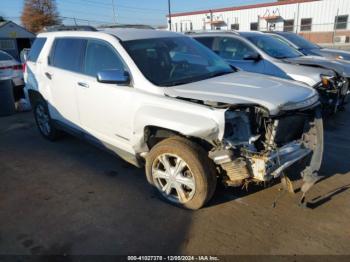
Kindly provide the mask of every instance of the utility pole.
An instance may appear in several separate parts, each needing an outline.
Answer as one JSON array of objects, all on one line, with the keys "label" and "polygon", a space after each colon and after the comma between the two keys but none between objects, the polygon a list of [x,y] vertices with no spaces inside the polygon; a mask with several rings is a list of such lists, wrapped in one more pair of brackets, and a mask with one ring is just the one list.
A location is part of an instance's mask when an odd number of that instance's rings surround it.
[{"label": "utility pole", "polygon": [[172,27],[171,16],[171,5],[170,0],[168,0],[168,19],[169,27],[170,31],[172,31]]},{"label": "utility pole", "polygon": [[114,0],[112,0],[112,5],[113,15],[114,23],[117,24],[116,17],[115,9],[115,5]]}]

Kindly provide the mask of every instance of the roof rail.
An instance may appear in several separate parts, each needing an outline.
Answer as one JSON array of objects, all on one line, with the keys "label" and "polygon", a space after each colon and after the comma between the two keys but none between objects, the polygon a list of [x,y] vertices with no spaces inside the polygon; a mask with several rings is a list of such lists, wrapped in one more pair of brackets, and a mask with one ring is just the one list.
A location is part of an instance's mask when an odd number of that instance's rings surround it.
[{"label": "roof rail", "polygon": [[98,30],[94,27],[90,26],[82,26],[74,25],[70,26],[62,25],[57,25],[53,26],[45,27],[43,31],[46,32],[66,31],[96,31]]},{"label": "roof rail", "polygon": [[117,24],[113,25],[102,25],[98,27],[98,29],[102,29],[123,28],[127,28],[144,29],[156,29],[153,27],[148,25],[140,24]]},{"label": "roof rail", "polygon": [[195,30],[191,31],[188,31],[184,33],[187,34],[211,34],[220,33],[235,34],[239,34],[239,32],[235,30]]}]

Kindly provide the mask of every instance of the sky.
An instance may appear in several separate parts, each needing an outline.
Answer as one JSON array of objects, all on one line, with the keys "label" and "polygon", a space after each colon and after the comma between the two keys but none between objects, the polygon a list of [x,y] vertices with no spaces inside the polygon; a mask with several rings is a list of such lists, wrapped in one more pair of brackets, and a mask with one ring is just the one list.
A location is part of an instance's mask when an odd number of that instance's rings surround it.
[{"label": "sky", "polygon": [[[168,0],[56,0],[56,2],[60,16],[65,17],[62,21],[66,24],[73,23],[75,17],[77,24],[87,24],[87,19],[91,25],[112,23],[115,21],[118,23],[145,24],[149,24],[155,26],[162,25],[166,25],[166,17],[168,6]],[[277,0],[171,0],[172,12],[180,12],[215,8],[253,4],[269,2],[274,2]],[[23,0],[0,0],[0,15],[19,24],[23,5]],[[113,16],[113,1],[114,3],[116,17]]]}]

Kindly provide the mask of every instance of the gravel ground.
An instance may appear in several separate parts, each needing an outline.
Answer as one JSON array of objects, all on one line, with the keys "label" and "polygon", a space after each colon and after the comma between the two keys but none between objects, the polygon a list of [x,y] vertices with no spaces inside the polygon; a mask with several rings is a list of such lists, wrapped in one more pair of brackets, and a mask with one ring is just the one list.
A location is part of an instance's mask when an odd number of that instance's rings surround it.
[{"label": "gravel ground", "polygon": [[279,185],[268,188],[251,188],[248,192],[235,189],[218,189],[214,198],[207,207],[195,212],[182,210],[161,201],[147,183],[142,169],[138,169],[109,154],[73,137],[68,136],[55,143],[46,141],[37,132],[31,113],[24,113],[0,119],[0,254],[160,254],[213,254],[217,255],[234,254],[283,254],[287,255],[302,254],[350,254],[350,160],[350,112],[342,112],[326,121],[325,146],[325,158],[321,172],[326,178],[316,185],[309,194],[309,208],[305,209],[296,206],[301,193],[284,195],[278,202],[276,207],[272,209],[272,202],[278,193]]}]

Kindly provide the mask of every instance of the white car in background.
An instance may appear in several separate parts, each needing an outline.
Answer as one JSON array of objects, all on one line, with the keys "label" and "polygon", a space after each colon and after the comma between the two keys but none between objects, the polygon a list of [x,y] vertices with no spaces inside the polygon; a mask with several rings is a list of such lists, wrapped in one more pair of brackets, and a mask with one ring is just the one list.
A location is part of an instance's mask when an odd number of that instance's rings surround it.
[{"label": "white car in background", "polygon": [[23,76],[23,68],[22,64],[5,51],[0,50],[0,80],[11,79],[12,79],[13,85],[16,86],[22,86],[24,85]]}]

